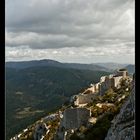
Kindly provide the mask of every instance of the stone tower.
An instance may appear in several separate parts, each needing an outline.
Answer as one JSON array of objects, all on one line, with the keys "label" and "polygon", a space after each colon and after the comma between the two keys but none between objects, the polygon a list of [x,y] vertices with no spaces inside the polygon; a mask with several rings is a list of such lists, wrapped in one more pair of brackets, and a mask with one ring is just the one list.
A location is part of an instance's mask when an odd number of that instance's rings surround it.
[{"label": "stone tower", "polygon": [[124,78],[128,76],[128,73],[126,69],[119,69],[118,71],[117,69],[117,74],[115,75],[119,76],[122,76]]}]

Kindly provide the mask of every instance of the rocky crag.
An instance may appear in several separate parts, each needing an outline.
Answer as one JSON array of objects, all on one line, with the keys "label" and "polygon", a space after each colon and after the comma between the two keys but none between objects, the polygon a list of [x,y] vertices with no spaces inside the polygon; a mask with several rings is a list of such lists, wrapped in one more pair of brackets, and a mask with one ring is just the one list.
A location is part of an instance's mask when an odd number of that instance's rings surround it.
[{"label": "rocky crag", "polygon": [[134,140],[135,138],[135,86],[133,83],[133,88],[131,94],[126,102],[121,109],[119,114],[113,119],[111,128],[110,128],[106,137],[105,140]]}]

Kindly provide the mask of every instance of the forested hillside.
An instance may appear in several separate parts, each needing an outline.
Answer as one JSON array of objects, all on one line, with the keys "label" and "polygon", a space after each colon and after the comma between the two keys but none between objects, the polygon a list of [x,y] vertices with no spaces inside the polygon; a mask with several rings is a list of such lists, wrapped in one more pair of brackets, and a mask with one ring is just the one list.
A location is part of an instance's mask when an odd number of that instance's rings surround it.
[{"label": "forested hillside", "polygon": [[8,139],[21,130],[25,128],[36,120],[50,112],[56,109],[57,109],[65,103],[66,104],[69,100],[72,95],[76,94],[85,88],[91,83],[95,83],[99,80],[102,75],[107,75],[110,73],[106,72],[100,71],[80,70],[64,68],[39,66],[37,67],[31,67],[23,69],[7,68],[6,69],[6,129],[7,135],[6,133],[7,139]]}]

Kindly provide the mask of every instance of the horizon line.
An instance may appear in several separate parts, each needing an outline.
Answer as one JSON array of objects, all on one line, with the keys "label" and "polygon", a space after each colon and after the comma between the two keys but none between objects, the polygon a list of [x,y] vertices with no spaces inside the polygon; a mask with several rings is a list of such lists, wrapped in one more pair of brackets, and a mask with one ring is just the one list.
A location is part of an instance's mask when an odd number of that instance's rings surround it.
[{"label": "horizon line", "polygon": [[135,65],[135,63],[130,62],[132,63],[125,62],[127,63],[123,62],[125,63],[114,62],[112,61],[100,62],[102,61],[98,62],[89,62],[91,63],[82,62],[84,63],[80,62],[66,62],[62,61],[64,62],[58,60],[52,59],[33,59],[31,60],[14,60],[16,61],[12,60],[5,60],[5,63],[10,62],[25,62],[36,61],[40,61],[47,60],[56,61],[62,63],[70,63],[83,64],[91,64],[104,63],[109,63],[122,64],[131,64]]}]

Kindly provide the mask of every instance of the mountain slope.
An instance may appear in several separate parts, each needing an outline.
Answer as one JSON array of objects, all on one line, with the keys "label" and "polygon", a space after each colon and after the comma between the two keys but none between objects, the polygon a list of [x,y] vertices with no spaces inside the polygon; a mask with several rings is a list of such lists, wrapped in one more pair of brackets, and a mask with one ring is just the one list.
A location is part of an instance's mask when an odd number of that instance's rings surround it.
[{"label": "mountain slope", "polygon": [[111,63],[94,63],[98,65],[109,69],[112,70],[120,69],[127,66],[129,64],[125,64],[113,63],[109,62]]},{"label": "mountain slope", "polygon": [[78,70],[74,69],[62,68],[51,66],[47,67],[43,66],[40,66],[36,67],[31,67],[24,69],[22,69],[6,68],[6,125],[7,139],[26,127],[42,116],[51,111],[58,108],[63,104],[69,100],[71,96],[78,93],[82,89],[86,87],[91,83],[95,83],[100,80],[99,79],[100,77],[104,75],[108,75],[109,73],[101,71]]},{"label": "mountain slope", "polygon": [[46,66],[50,66],[64,68],[70,68],[84,70],[105,71],[110,71],[109,69],[102,66],[96,65],[98,64],[87,64],[71,63],[61,63],[57,61],[46,59],[44,60],[39,60],[29,61],[13,62],[6,62],[6,67],[8,68],[12,68],[21,69],[33,67]]},{"label": "mountain slope", "polygon": [[65,66],[71,68],[77,69],[88,70],[101,71],[105,71],[110,72],[110,69],[104,67],[97,64],[85,64],[71,63],[65,63]]},{"label": "mountain slope", "polygon": [[135,65],[128,65],[124,68],[127,69],[128,72],[132,74],[135,73]]},{"label": "mountain slope", "polygon": [[11,68],[22,69],[31,67],[46,66],[54,66],[63,67],[63,64],[57,61],[48,59],[43,59],[45,60],[38,60],[28,61],[14,62],[6,62],[6,67]]}]

